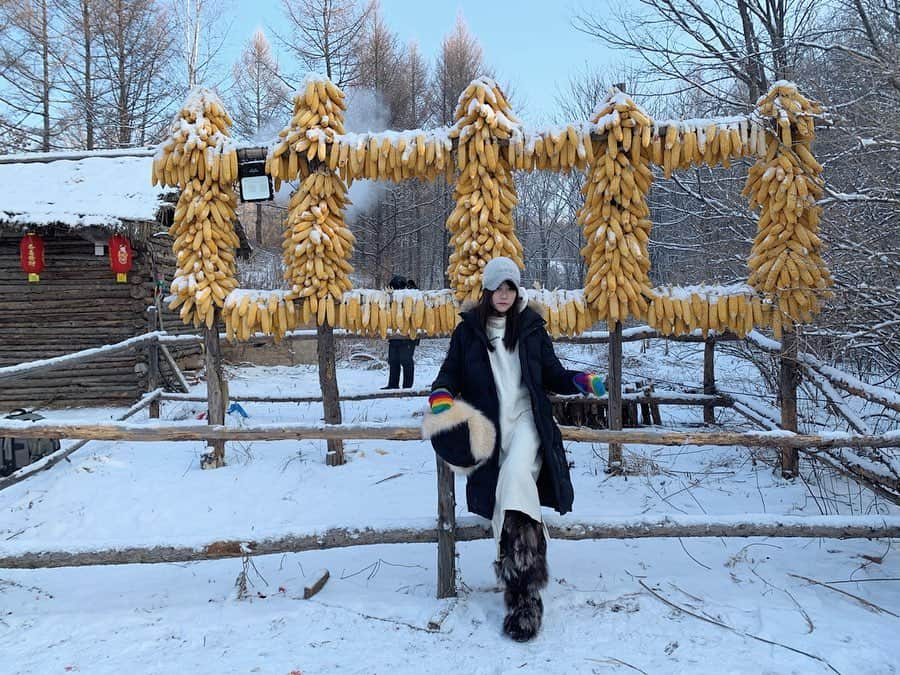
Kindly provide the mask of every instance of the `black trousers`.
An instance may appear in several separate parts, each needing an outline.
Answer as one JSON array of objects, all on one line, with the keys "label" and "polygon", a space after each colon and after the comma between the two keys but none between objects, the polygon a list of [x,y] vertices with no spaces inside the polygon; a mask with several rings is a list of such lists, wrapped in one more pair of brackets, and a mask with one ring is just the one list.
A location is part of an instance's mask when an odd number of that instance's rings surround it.
[{"label": "black trousers", "polygon": [[388,355],[389,373],[389,379],[387,388],[399,389],[401,370],[403,374],[403,388],[412,388],[414,376],[414,364],[413,357],[416,341],[409,339],[391,339],[389,343]]}]

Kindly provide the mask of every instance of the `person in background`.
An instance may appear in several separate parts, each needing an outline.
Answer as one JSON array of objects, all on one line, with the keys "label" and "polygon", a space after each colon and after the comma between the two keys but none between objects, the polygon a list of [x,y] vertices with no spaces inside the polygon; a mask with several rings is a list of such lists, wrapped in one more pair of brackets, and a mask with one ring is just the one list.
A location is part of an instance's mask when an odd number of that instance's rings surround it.
[{"label": "person in background", "polygon": [[[499,553],[494,569],[503,588],[506,608],[503,631],[514,640],[529,641],[539,632],[544,606],[539,592],[549,581],[546,559],[547,531],[541,516],[541,505],[551,507],[564,514],[572,509],[574,494],[560,432],[553,418],[548,390],[561,394],[604,394],[606,388],[598,374],[566,370],[557,358],[540,314],[527,305],[526,291],[521,287],[519,269],[511,259],[498,256],[484,267],[480,303],[460,314],[462,319],[452,334],[448,353],[434,382],[423,424],[423,437],[430,438],[438,454],[454,468],[467,475],[467,503],[469,511],[490,519]],[[467,427],[467,435],[458,431]]]},{"label": "person in background", "polygon": [[[413,355],[417,341],[410,339],[404,335],[392,334],[388,343],[388,355],[389,377],[387,386],[381,388],[385,390],[400,389],[401,369],[403,377],[403,388],[411,388],[414,380],[414,366]],[[404,290],[408,288],[408,281],[404,276],[396,275],[389,281],[389,287],[393,290]]]}]

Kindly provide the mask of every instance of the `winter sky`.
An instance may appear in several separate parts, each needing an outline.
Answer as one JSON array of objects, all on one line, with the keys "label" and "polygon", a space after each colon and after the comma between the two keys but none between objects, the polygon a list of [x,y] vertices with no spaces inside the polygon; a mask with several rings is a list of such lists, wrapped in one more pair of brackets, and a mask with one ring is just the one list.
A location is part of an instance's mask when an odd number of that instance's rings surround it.
[{"label": "winter sky", "polygon": [[[571,20],[578,7],[598,7],[603,3],[571,0],[551,4],[545,0],[380,0],[380,6],[385,22],[402,43],[417,42],[422,55],[432,63],[438,54],[443,39],[453,28],[457,14],[461,12],[470,31],[482,45],[485,63],[492,67],[499,82],[512,90],[515,111],[527,122],[547,122],[558,112],[556,97],[568,87],[569,78],[585,70],[587,66],[616,70],[611,66],[625,59],[572,27]],[[256,29],[261,27],[273,43],[273,50],[279,51],[271,29],[277,29],[283,17],[281,0],[235,0],[230,43],[234,52],[224,56],[232,64]]]}]

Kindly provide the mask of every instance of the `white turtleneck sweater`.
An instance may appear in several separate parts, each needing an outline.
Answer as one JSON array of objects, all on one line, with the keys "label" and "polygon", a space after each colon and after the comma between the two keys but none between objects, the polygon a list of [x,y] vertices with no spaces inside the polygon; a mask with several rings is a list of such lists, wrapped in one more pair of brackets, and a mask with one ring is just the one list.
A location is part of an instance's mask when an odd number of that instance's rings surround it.
[{"label": "white turtleneck sweater", "polygon": [[500,471],[496,492],[496,504],[492,522],[495,539],[499,542],[505,510],[519,510],[541,523],[540,503],[536,483],[540,471],[542,460],[539,453],[540,441],[535,425],[530,396],[522,380],[521,366],[517,347],[509,352],[503,344],[506,317],[490,317],[487,323],[487,336],[494,349],[488,354],[498,394],[501,445],[500,450]]}]

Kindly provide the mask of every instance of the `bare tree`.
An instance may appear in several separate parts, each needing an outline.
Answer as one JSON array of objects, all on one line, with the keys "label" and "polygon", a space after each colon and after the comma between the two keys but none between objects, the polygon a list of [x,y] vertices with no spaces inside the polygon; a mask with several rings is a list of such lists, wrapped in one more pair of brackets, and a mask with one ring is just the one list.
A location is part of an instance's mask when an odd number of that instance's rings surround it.
[{"label": "bare tree", "polygon": [[0,121],[6,134],[18,136],[21,144],[30,147],[36,144],[43,152],[52,149],[55,121],[54,96],[56,92],[58,72],[58,60],[55,30],[52,25],[53,7],[49,0],[16,1],[6,0],[0,3],[0,104],[5,109]]},{"label": "bare tree", "polygon": [[486,75],[482,49],[476,38],[469,33],[462,14],[457,15],[456,23],[451,33],[444,39],[434,72],[433,92],[436,123],[445,126],[453,125],[454,120],[453,115],[460,95],[471,80],[482,75]]},{"label": "bare tree", "polygon": [[802,41],[811,37],[817,10],[823,3],[812,0],[730,0],[723,2],[712,0],[641,0],[637,3],[605,3],[603,8],[593,7],[578,14],[573,22],[575,27],[614,48],[627,50],[641,59],[648,73],[655,76],[655,84],[667,93],[674,93],[685,88],[701,90],[709,97],[733,109],[754,102],[774,80],[792,78]]},{"label": "bare tree", "polygon": [[172,53],[170,33],[164,12],[153,0],[101,0],[98,6],[98,36],[103,52],[99,70],[108,87],[108,94],[101,109],[103,113],[105,142],[114,148],[146,143],[158,133],[172,103],[171,80],[167,71]]},{"label": "bare tree", "polygon": [[70,110],[69,115],[73,123],[68,126],[69,144],[90,150],[95,148],[97,119],[98,87],[101,83],[98,77],[95,63],[98,56],[95,9],[97,0],[60,0],[58,7],[62,24],[61,36],[67,55],[62,64],[61,86],[69,103]]},{"label": "bare tree", "polygon": [[372,1],[362,5],[356,0],[282,0],[282,6],[289,25],[289,35],[280,38],[286,47],[309,69],[325,75],[341,88],[355,84],[359,74],[359,55],[355,46],[366,25],[374,6]]},{"label": "bare tree", "polygon": [[168,0],[168,12],[174,31],[179,37],[173,46],[177,45],[176,51],[184,69],[184,85],[188,91],[200,83],[210,86],[217,86],[221,84],[220,77],[215,74],[216,59],[228,37],[232,23],[229,17],[227,0]]},{"label": "bare tree", "polygon": [[234,84],[231,99],[236,133],[246,138],[252,138],[265,128],[285,122],[291,110],[289,93],[282,83],[279,66],[271,51],[271,45],[261,30],[257,30],[249,40],[231,71]]}]

